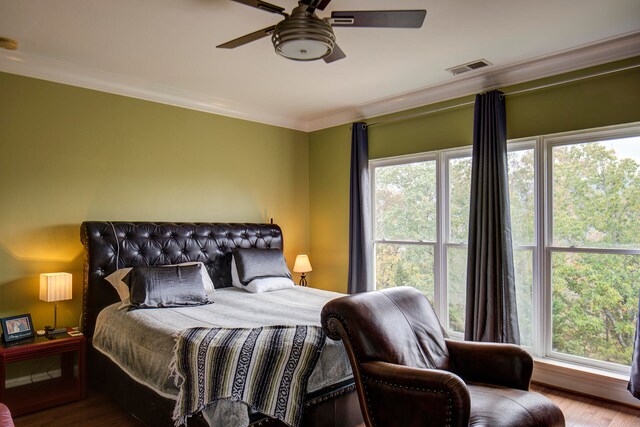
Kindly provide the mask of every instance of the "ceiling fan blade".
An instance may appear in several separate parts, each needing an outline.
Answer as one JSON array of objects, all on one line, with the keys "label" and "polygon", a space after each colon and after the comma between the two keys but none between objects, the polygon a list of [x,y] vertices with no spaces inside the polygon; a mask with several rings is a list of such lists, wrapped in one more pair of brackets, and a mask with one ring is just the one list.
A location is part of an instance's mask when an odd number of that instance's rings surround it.
[{"label": "ceiling fan blade", "polygon": [[329,4],[331,0],[321,0],[318,2],[318,6],[317,4],[316,9],[323,10],[325,9],[328,4]]},{"label": "ceiling fan blade", "polygon": [[334,27],[380,27],[403,28],[419,28],[422,26],[426,16],[426,10],[389,10],[385,11],[333,11],[329,23]]},{"label": "ceiling fan blade", "polygon": [[342,59],[346,58],[346,54],[343,52],[337,44],[334,44],[334,46],[331,54],[323,58],[326,63],[331,63],[336,61]]},{"label": "ceiling fan blade", "polygon": [[276,25],[274,25],[243,36],[222,44],[215,47],[219,48],[232,49],[260,39],[269,35],[274,31]]},{"label": "ceiling fan blade", "polygon": [[287,15],[284,13],[285,9],[279,6],[274,5],[260,0],[231,0],[233,1],[262,10],[273,13],[284,15]]},{"label": "ceiling fan blade", "polygon": [[320,10],[324,10],[331,0],[301,0],[301,3],[310,6],[313,10],[317,9]]}]

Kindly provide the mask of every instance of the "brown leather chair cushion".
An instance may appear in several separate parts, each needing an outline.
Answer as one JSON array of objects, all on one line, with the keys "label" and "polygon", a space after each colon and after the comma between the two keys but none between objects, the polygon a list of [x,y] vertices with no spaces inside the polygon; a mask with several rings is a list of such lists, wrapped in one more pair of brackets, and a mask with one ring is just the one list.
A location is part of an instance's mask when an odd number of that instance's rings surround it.
[{"label": "brown leather chair cushion", "polygon": [[564,418],[561,411],[548,399],[541,394],[515,389],[484,384],[468,384],[467,387],[470,393],[471,403],[469,426],[503,427],[512,426],[564,426]]},{"label": "brown leather chair cushion", "polygon": [[[370,361],[381,361],[415,367],[433,369],[448,369],[449,357],[444,335],[439,322],[428,300],[418,291],[412,288],[394,288],[379,292],[368,292],[334,300],[323,308],[322,319],[332,316],[341,317],[343,325],[348,325],[351,343],[361,362]],[[338,338],[329,331],[329,336],[334,339]]]}]

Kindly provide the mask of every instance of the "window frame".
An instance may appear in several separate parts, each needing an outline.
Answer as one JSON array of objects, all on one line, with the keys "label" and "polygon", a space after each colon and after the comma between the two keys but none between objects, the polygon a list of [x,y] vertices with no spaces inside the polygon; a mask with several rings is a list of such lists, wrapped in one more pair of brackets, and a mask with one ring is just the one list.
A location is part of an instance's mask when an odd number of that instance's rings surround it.
[{"label": "window frame", "polygon": [[450,337],[462,340],[464,339],[464,334],[450,329],[448,279],[448,256],[450,247],[463,248],[468,248],[468,242],[451,242],[449,205],[450,197],[450,179],[449,181],[450,160],[471,157],[472,153],[472,146],[442,150],[439,152],[440,156],[441,170],[438,183],[442,197],[442,203],[438,205],[442,221],[442,225],[439,229],[439,245],[441,253],[439,268],[440,275],[438,283],[436,285],[439,289],[441,298],[438,302],[440,306],[440,310],[442,314],[439,318]]},{"label": "window frame", "polygon": [[542,192],[538,194],[537,199],[543,201],[542,211],[536,211],[536,219],[542,212],[543,220],[539,247],[542,257],[539,265],[543,280],[541,284],[544,308],[544,315],[541,325],[544,331],[540,340],[541,357],[628,375],[631,371],[630,366],[553,351],[553,307],[552,258],[554,253],[591,253],[617,255],[640,255],[640,246],[635,249],[599,248],[584,246],[560,246],[553,243],[553,148],[563,146],[598,142],[624,138],[640,136],[640,125],[636,123],[622,125],[617,125],[594,129],[583,130],[538,136],[539,154],[542,158],[544,175]]},{"label": "window frame", "polygon": [[[468,248],[468,242],[454,242],[450,240],[449,183],[449,163],[452,159],[470,157],[472,153],[472,146],[467,146],[435,151],[370,160],[372,214],[370,252],[373,260],[369,276],[375,288],[376,244],[385,243],[431,245],[434,249],[434,308],[443,326],[453,339],[464,339],[463,334],[449,329],[448,288],[448,252],[451,247]],[[640,255],[640,247],[631,249],[553,246],[553,148],[559,146],[604,141],[621,138],[640,136],[640,122],[508,140],[507,152],[534,149],[534,245],[514,245],[513,250],[531,250],[533,266],[532,313],[532,346],[522,346],[536,357],[623,374],[630,374],[629,366],[553,351],[553,322],[552,258],[554,253],[560,252],[595,253],[625,255]],[[436,161],[436,188],[437,220],[436,241],[393,241],[376,239],[376,199],[375,176],[376,168],[412,163],[422,161]]]},{"label": "window frame", "polygon": [[[448,258],[449,248],[468,248],[468,242],[456,242],[451,240],[450,225],[449,198],[450,189],[449,172],[450,160],[468,157],[472,157],[472,145],[471,146],[440,150],[441,173],[439,177],[440,191],[442,195],[442,201],[439,205],[440,215],[442,219],[442,226],[439,231],[441,257],[439,281],[435,285],[440,288],[441,299],[439,302],[442,321],[448,334],[453,338],[463,339],[465,334],[449,329],[448,288]],[[532,291],[533,305],[532,346],[521,346],[532,352],[536,345],[537,328],[536,319],[536,307],[538,303],[536,296],[538,274],[536,270],[537,257],[536,244],[536,236],[534,231],[534,245],[514,245],[513,250],[530,250],[532,254],[532,279],[533,287]],[[537,139],[528,138],[509,140],[507,146],[507,152],[534,150],[534,186],[536,186],[536,173],[537,167],[536,146]],[[537,230],[537,216],[534,214],[534,230]],[[534,199],[534,204],[538,202],[537,193]]]},{"label": "window frame", "polygon": [[[438,183],[438,179],[440,172],[440,167],[439,154],[436,152],[414,154],[397,156],[379,159],[369,160],[370,181],[371,219],[370,230],[371,240],[368,246],[370,257],[372,261],[371,267],[368,273],[369,281],[373,284],[374,290],[377,282],[376,273],[376,245],[381,244],[415,245],[422,246],[429,246],[433,247],[434,255],[434,308],[439,317],[444,314],[436,307],[439,296],[438,293],[438,266],[439,261],[438,240],[438,233],[441,227],[441,216],[438,208],[441,195]],[[436,241],[424,240],[395,240],[377,239],[376,232],[377,217],[376,216],[377,207],[376,189],[375,185],[376,179],[376,169],[382,167],[395,166],[428,161],[434,161],[436,168]]]}]

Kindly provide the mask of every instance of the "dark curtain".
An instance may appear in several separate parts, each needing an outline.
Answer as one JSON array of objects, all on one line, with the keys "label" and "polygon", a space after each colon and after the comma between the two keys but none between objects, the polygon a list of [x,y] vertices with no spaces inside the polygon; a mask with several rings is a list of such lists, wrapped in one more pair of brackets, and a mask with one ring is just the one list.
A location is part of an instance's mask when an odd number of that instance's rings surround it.
[{"label": "dark curtain", "polygon": [[370,255],[368,246],[370,238],[371,222],[370,199],[370,186],[368,164],[368,137],[366,123],[358,122],[352,125],[351,163],[350,170],[350,208],[349,231],[349,265],[348,292],[352,294],[366,291],[370,289],[368,282],[368,272],[370,265]]},{"label": "dark curtain", "polygon": [[508,183],[506,139],[506,116],[504,96],[500,91],[492,91],[485,94],[477,95],[475,103],[471,187],[469,225],[465,340],[519,344],[520,339],[517,315]]},{"label": "dark curtain", "polygon": [[640,299],[639,297],[638,310],[638,314],[636,324],[636,331],[635,336],[633,356],[631,366],[631,373],[629,382],[627,387],[631,394],[638,399],[640,399]]}]

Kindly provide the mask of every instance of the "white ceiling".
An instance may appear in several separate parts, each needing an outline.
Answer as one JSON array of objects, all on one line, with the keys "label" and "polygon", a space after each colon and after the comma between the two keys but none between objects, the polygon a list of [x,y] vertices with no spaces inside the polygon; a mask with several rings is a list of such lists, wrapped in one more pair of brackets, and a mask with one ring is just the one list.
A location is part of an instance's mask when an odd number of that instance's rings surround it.
[{"label": "white ceiling", "polygon": [[[494,67],[473,72],[473,78],[542,59],[550,55],[640,31],[640,0],[406,0],[402,1],[364,0],[333,0],[320,16],[328,16],[334,10],[427,9],[427,18],[422,29],[335,28],[336,38],[348,58],[331,64],[320,61],[302,63],[284,59],[275,54],[268,37],[233,50],[215,49],[216,45],[276,23],[280,17],[228,0],[0,0],[0,36],[15,38],[20,43],[18,52],[0,51],[0,70],[43,78],[292,128],[311,130],[371,114],[388,112],[415,105],[392,102],[468,80],[468,76],[452,77],[444,69],[481,58],[489,60]],[[614,59],[637,54],[640,37],[634,37]],[[295,0],[270,0],[290,11],[296,4]],[[600,62],[610,59],[601,48]]]}]

